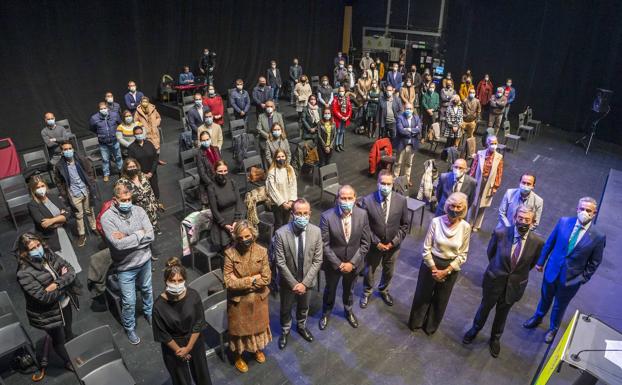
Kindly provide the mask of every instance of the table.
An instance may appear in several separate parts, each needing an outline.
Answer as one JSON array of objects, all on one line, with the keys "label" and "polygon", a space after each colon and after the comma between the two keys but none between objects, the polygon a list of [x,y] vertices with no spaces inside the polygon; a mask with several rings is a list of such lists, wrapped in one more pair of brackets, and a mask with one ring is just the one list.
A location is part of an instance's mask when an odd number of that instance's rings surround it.
[{"label": "table", "polygon": [[411,232],[413,219],[414,219],[414,215],[417,210],[421,210],[420,226],[421,228],[423,220],[424,214],[424,208],[426,204],[424,201],[419,200],[409,197],[407,197],[407,207],[410,213],[411,213],[410,220],[409,229],[409,233]]},{"label": "table", "polygon": [[188,91],[192,91],[207,87],[210,85],[206,83],[191,83],[193,84],[176,85],[173,87],[177,92],[177,100],[179,104],[183,105],[183,97],[185,96],[185,92]]}]

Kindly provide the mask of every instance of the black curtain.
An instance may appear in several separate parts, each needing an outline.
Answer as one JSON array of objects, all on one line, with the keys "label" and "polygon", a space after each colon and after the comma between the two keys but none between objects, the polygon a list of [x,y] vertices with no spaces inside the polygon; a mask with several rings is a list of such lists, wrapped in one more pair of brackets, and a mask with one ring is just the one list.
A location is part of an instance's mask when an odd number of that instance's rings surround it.
[{"label": "black curtain", "polygon": [[529,104],[534,110],[534,118],[567,130],[580,131],[584,129],[597,88],[605,88],[615,91],[611,103],[611,114],[601,122],[597,136],[611,142],[622,143],[622,133],[618,124],[622,103],[622,2],[615,0],[547,0],[489,1],[455,0],[448,2],[446,29],[444,33],[447,67],[455,75],[459,75],[468,68],[472,69],[477,83],[486,71],[496,85],[504,85],[507,77],[511,77],[517,92],[514,114]]},{"label": "black curtain", "polygon": [[112,91],[116,101],[121,103],[129,80],[136,80],[139,89],[149,96],[156,96],[158,85],[163,74],[171,74],[176,80],[183,64],[188,64],[195,72],[202,49],[208,47],[217,54],[216,83],[217,91],[224,95],[236,78],[243,78],[248,90],[254,85],[258,76],[265,73],[271,59],[276,59],[285,78],[292,59],[296,55],[308,76],[330,73],[334,55],[341,45],[343,0],[237,0],[233,1],[199,0],[170,1],[160,0],[110,0],[104,1],[78,0],[5,0],[0,2],[0,83],[4,92],[0,110],[0,137],[12,137],[19,149],[41,146],[40,131],[43,126],[43,114],[47,111],[54,112],[57,119],[67,118],[78,135],[86,134],[89,118],[96,110],[106,91]]}]

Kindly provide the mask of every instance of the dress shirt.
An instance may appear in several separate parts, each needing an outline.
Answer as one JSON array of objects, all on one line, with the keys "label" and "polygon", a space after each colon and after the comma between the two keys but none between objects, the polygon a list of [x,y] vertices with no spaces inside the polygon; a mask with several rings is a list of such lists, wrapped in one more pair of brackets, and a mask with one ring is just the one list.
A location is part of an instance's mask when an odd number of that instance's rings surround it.
[{"label": "dress shirt", "polygon": [[514,227],[514,236],[510,254],[510,259],[513,254],[515,249],[519,243],[520,241],[521,245],[521,246],[519,254],[517,259],[517,263],[519,262],[523,252],[525,244],[525,241],[529,233],[530,232],[528,232],[521,236],[521,235],[516,227]]},{"label": "dress shirt", "polygon": [[349,241],[351,234],[351,220],[352,216],[351,212],[346,214],[340,208],[342,226],[346,242],[350,242]]},{"label": "dress shirt", "polygon": [[424,240],[423,255],[424,263],[431,268],[435,266],[434,257],[451,261],[450,264],[454,270],[459,271],[462,264],[466,262],[469,246],[471,227],[468,222],[462,220],[453,228],[448,227],[444,222],[443,217],[435,217],[430,224],[428,231]]},{"label": "dress shirt", "polygon": [[381,210],[382,208],[382,202],[385,201],[386,201],[386,205],[385,224],[388,220],[390,209],[391,199],[392,193],[388,193],[390,194],[385,198],[379,191],[377,192],[379,201],[381,205]]},{"label": "dress shirt", "polygon": [[592,221],[591,221],[584,225],[577,219],[574,228],[573,226],[573,231],[571,232],[571,236],[572,234],[573,233],[577,226],[582,227],[579,233],[575,246],[576,247],[581,240],[584,235],[591,225]]},{"label": "dress shirt", "polygon": [[304,250],[304,244],[306,241],[306,227],[305,229],[301,231],[292,223],[293,224],[291,224],[294,236],[295,246],[295,253],[294,258],[296,258],[296,264],[298,264],[297,259],[299,244],[299,236],[302,235],[303,240],[303,244],[302,246]]},{"label": "dress shirt", "polygon": [[[452,192],[460,192],[464,179],[464,175],[462,175],[462,176],[454,181],[454,186],[452,186]],[[455,179],[455,176],[454,177]]]}]

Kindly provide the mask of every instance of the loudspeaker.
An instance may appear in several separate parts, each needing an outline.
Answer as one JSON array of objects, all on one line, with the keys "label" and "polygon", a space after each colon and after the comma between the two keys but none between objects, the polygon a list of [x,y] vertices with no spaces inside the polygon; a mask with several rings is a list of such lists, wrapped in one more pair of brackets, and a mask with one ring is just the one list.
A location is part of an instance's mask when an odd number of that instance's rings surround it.
[{"label": "loudspeaker", "polygon": [[609,109],[609,101],[614,91],[601,88],[597,88],[596,95],[592,105],[592,111],[598,113],[606,113]]}]

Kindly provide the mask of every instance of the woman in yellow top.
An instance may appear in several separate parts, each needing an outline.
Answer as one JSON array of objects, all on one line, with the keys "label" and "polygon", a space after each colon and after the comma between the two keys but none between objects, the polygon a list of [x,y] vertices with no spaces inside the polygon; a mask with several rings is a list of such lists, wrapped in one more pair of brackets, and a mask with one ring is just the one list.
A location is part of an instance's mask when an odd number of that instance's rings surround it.
[{"label": "woman in yellow top", "polygon": [[121,124],[118,125],[116,133],[116,137],[121,146],[122,154],[124,158],[127,157],[127,150],[129,146],[133,143],[135,139],[134,134],[134,127],[141,126],[140,122],[135,122],[132,114],[129,110],[125,110],[122,115]]},{"label": "woman in yellow top", "polygon": [[467,76],[460,86],[459,92],[460,100],[464,102],[468,97],[469,93],[469,89],[474,87],[472,82],[472,78],[471,76]]}]

